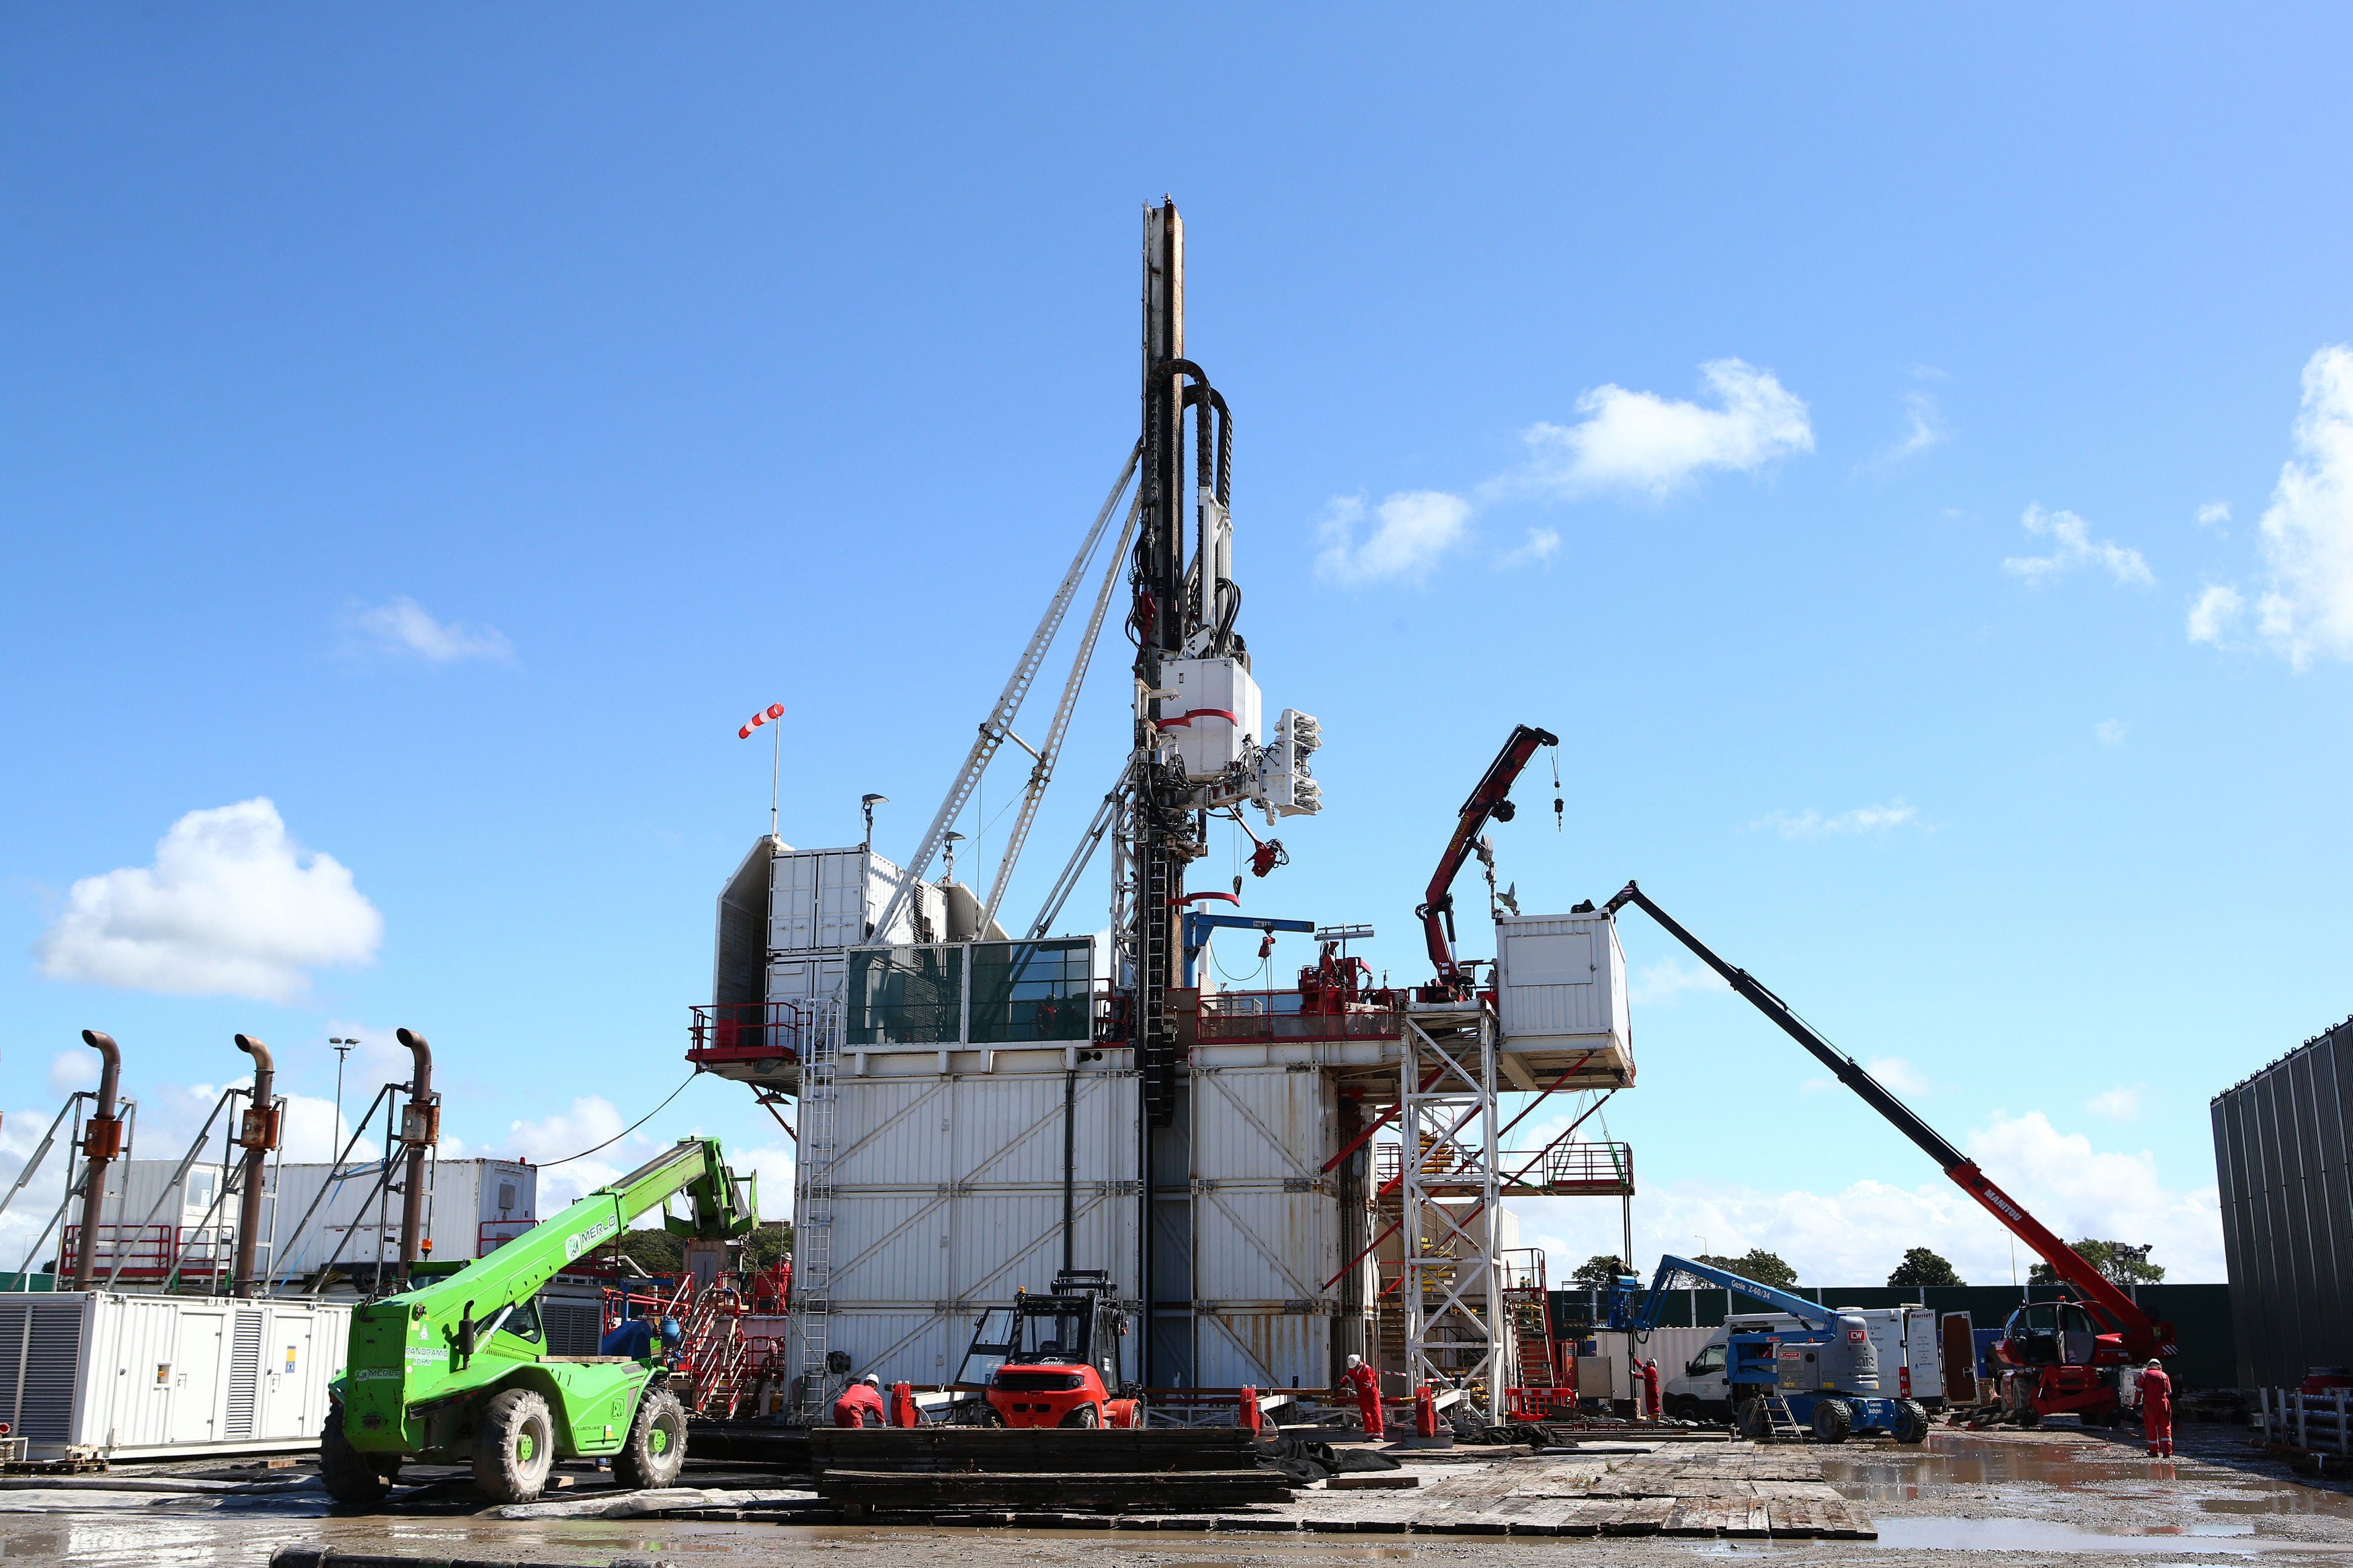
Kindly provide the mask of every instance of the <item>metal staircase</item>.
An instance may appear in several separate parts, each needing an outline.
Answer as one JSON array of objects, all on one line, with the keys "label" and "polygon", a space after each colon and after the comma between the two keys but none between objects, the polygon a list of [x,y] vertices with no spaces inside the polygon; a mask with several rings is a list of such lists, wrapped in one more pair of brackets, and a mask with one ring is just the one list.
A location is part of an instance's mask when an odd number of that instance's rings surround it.
[{"label": "metal staircase", "polygon": [[839,1055],[845,1015],[842,997],[838,996],[819,1005],[814,1027],[805,1033],[801,1070],[797,1179],[794,1220],[794,1277],[790,1313],[793,1335],[798,1345],[799,1394],[795,1418],[804,1424],[821,1424],[829,1408],[829,1331],[830,1244],[834,1216],[834,1173]]}]

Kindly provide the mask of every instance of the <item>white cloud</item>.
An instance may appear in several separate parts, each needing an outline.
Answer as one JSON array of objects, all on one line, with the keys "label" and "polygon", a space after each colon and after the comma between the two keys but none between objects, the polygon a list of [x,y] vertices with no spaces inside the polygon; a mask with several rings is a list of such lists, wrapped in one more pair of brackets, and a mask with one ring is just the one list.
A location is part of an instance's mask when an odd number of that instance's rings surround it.
[{"label": "white cloud", "polygon": [[100,1060],[95,1052],[85,1048],[79,1051],[59,1051],[53,1056],[47,1072],[47,1081],[53,1092],[61,1095],[93,1087],[99,1082]]},{"label": "white cloud", "polygon": [[1771,828],[1786,840],[1794,841],[1817,839],[1837,836],[1883,833],[1903,826],[1926,826],[1919,818],[1917,809],[1899,798],[1883,804],[1862,806],[1827,816],[1813,807],[1799,813],[1779,812],[1751,824],[1753,828]]},{"label": "white cloud", "polygon": [[1949,439],[1950,432],[1935,393],[1915,389],[1902,395],[1905,431],[1894,446],[1879,454],[1873,461],[1876,467],[1893,467]]},{"label": "white cloud", "polygon": [[1729,992],[1729,985],[1713,970],[1701,963],[1683,963],[1671,958],[1644,966],[1634,978],[1627,990],[1630,1002],[1643,1006],[1666,1002],[1685,992],[1706,991]]},{"label": "white cloud", "polygon": [[1558,531],[1551,528],[1530,527],[1522,545],[1498,557],[1494,564],[1498,570],[1513,570],[1531,564],[1547,564],[1557,552],[1561,541]]},{"label": "white cloud", "polygon": [[444,664],[476,658],[512,663],[512,647],[503,634],[491,627],[474,628],[437,620],[412,598],[398,595],[380,605],[353,609],[349,615],[350,628],[375,651]]},{"label": "white cloud", "polygon": [[1328,580],[1353,585],[1385,580],[1419,580],[1427,576],[1440,557],[1462,540],[1471,508],[1464,499],[1440,490],[1393,493],[1377,508],[1377,522],[1360,544],[1356,536],[1366,512],[1363,497],[1335,497],[1318,530],[1325,546],[1317,558],[1317,573]]},{"label": "white cloud", "polygon": [[2098,565],[2120,584],[2148,585],[2155,582],[2152,573],[2137,550],[2107,541],[2092,541],[2086,521],[2068,510],[2047,513],[2038,505],[2029,505],[2021,521],[2031,533],[2053,539],[2056,546],[2050,555],[2006,558],[2003,570],[2038,586],[2086,564]]},{"label": "white cloud", "polygon": [[304,991],[309,968],[372,963],[383,934],[383,917],[355,888],[350,870],[323,852],[304,857],[270,800],[259,797],[227,806],[188,813],[158,843],[153,866],[118,869],[73,883],[64,910],[37,946],[42,973],[49,978],[184,994],[228,994],[285,1002]]},{"label": "white cloud", "polygon": [[2244,609],[2243,596],[2233,587],[2223,584],[2207,586],[2193,603],[2187,620],[2187,635],[2191,642],[2204,642],[2221,647],[2234,636]]},{"label": "white cloud", "polygon": [[[1636,1254],[1645,1277],[1660,1251],[1688,1252],[1704,1233],[1715,1253],[1736,1255],[1757,1246],[1780,1253],[1810,1286],[1880,1285],[1910,1247],[1927,1246],[1953,1261],[1965,1279],[1977,1284],[2008,1284],[2013,1268],[2010,1234],[1956,1185],[1934,1175],[1913,1188],[1865,1180],[1831,1193],[1767,1189],[1700,1182],[1653,1184],[1635,1201]],[[2151,1259],[2168,1268],[2169,1280],[2205,1282],[2224,1279],[2217,1191],[2211,1185],[2179,1191],[2163,1187],[2154,1154],[2095,1152],[2081,1134],[2063,1134],[2039,1111],[2014,1118],[1999,1111],[1963,1145],[1994,1180],[2051,1228],[2070,1238],[2088,1236],[2156,1245]],[[1514,1201],[1525,1242],[1567,1260],[1561,1274],[1589,1255],[1620,1250],[1617,1214],[1576,1200]],[[2021,1246],[2014,1265],[2021,1280],[2036,1258]]]},{"label": "white cloud", "polygon": [[2232,508],[2229,502],[2218,500],[2201,505],[2196,512],[2196,521],[2202,527],[2218,527],[2232,521]]},{"label": "white cloud", "polygon": [[2303,406],[2292,432],[2299,458],[2285,464],[2260,526],[2268,587],[2257,604],[2259,628],[2265,641],[2302,670],[2319,654],[2353,661],[2353,349],[2338,344],[2316,353],[2303,372]]},{"label": "white cloud", "polygon": [[1500,488],[1575,495],[1599,489],[1630,489],[1662,499],[1707,469],[1755,470],[1790,454],[1813,451],[1814,441],[1806,405],[1771,374],[1736,359],[1722,359],[1701,365],[1702,379],[1722,406],[1714,408],[1607,384],[1584,393],[1576,403],[1582,420],[1567,426],[1540,422],[1523,433],[1530,456],[1525,468],[1496,482]]},{"label": "white cloud", "polygon": [[2094,725],[2094,736],[2103,746],[2112,748],[2122,745],[2126,737],[2129,728],[2123,721],[2109,718]]},{"label": "white cloud", "polygon": [[2147,1090],[2145,1082],[2133,1085],[2111,1088],[2095,1095],[2085,1102],[2085,1110],[2094,1115],[2118,1121],[2132,1121],[2139,1119],[2142,1110],[2142,1099]]}]

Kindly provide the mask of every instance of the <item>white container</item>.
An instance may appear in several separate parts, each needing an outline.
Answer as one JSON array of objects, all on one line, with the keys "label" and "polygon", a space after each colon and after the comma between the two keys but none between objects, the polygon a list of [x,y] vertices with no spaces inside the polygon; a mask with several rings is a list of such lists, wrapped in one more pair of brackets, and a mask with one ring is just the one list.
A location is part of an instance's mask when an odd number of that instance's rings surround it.
[{"label": "white container", "polygon": [[[176,1264],[183,1280],[205,1281],[232,1267],[237,1205],[234,1194],[212,1206],[224,1180],[218,1163],[198,1164],[175,1184],[176,1160],[128,1160],[109,1167],[105,1229],[96,1249],[98,1279],[102,1282],[121,1258],[118,1286],[161,1286]],[[303,1279],[333,1259],[343,1273],[398,1257],[401,1201],[397,1194],[375,1192],[381,1167],[371,1162],[337,1168],[324,1162],[268,1166],[257,1265],[274,1282]],[[425,1234],[435,1259],[473,1259],[529,1229],[535,1222],[536,1168],[520,1162],[473,1159],[429,1163]]]},{"label": "white container", "polygon": [[1161,664],[1163,689],[1176,692],[1174,698],[1162,698],[1158,726],[1162,739],[1174,743],[1189,778],[1198,781],[1213,778],[1250,755],[1250,748],[1264,741],[1259,689],[1250,673],[1235,658],[1167,659]]},{"label": "white container", "polygon": [[1624,956],[1610,916],[1599,912],[1542,916],[1504,916],[1497,921],[1497,1011],[1502,1038],[1507,1047],[1521,1050],[1605,1047],[1629,1051],[1631,1033],[1626,994]]},{"label": "white container", "polygon": [[938,889],[926,885],[886,932],[874,929],[905,877],[903,870],[884,857],[852,847],[835,849],[778,851],[771,863],[767,945],[771,960],[783,953],[834,950],[867,943],[899,943],[917,941],[916,916],[934,926],[933,941],[943,935],[944,908]]},{"label": "white container", "polygon": [[316,1447],[325,1419],[329,1384],[343,1369],[351,1314],[350,1307],[273,1300],[131,1296],[96,1291],[0,1295],[0,1411],[35,1461],[76,1457],[126,1458],[300,1450]]}]

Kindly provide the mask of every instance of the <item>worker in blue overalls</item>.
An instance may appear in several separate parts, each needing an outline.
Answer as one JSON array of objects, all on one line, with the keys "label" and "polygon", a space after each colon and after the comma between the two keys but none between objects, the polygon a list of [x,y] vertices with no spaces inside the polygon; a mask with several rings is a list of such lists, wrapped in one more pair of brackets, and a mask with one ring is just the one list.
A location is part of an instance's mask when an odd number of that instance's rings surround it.
[{"label": "worker in blue overalls", "polygon": [[675,1319],[664,1317],[657,1326],[650,1318],[639,1317],[620,1324],[602,1337],[599,1346],[600,1355],[642,1360],[652,1357],[654,1341],[658,1331],[665,1357],[677,1349],[682,1332]]}]

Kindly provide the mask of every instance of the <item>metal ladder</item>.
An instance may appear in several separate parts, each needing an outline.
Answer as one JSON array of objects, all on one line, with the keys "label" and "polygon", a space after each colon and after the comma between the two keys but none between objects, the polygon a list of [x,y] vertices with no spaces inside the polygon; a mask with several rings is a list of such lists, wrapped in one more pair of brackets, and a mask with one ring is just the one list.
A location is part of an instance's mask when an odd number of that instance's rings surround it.
[{"label": "metal ladder", "polygon": [[798,1419],[812,1425],[822,1422],[828,1407],[830,1240],[833,1219],[839,1034],[845,1016],[840,996],[819,1005],[813,1025],[803,1032],[802,1041],[798,1184],[794,1215],[794,1266],[791,1314],[800,1344]]},{"label": "metal ladder", "polygon": [[1762,1398],[1768,1419],[1767,1441],[1804,1441],[1809,1435],[1808,1429],[1798,1422],[1782,1392],[1777,1386],[1768,1386]]}]

